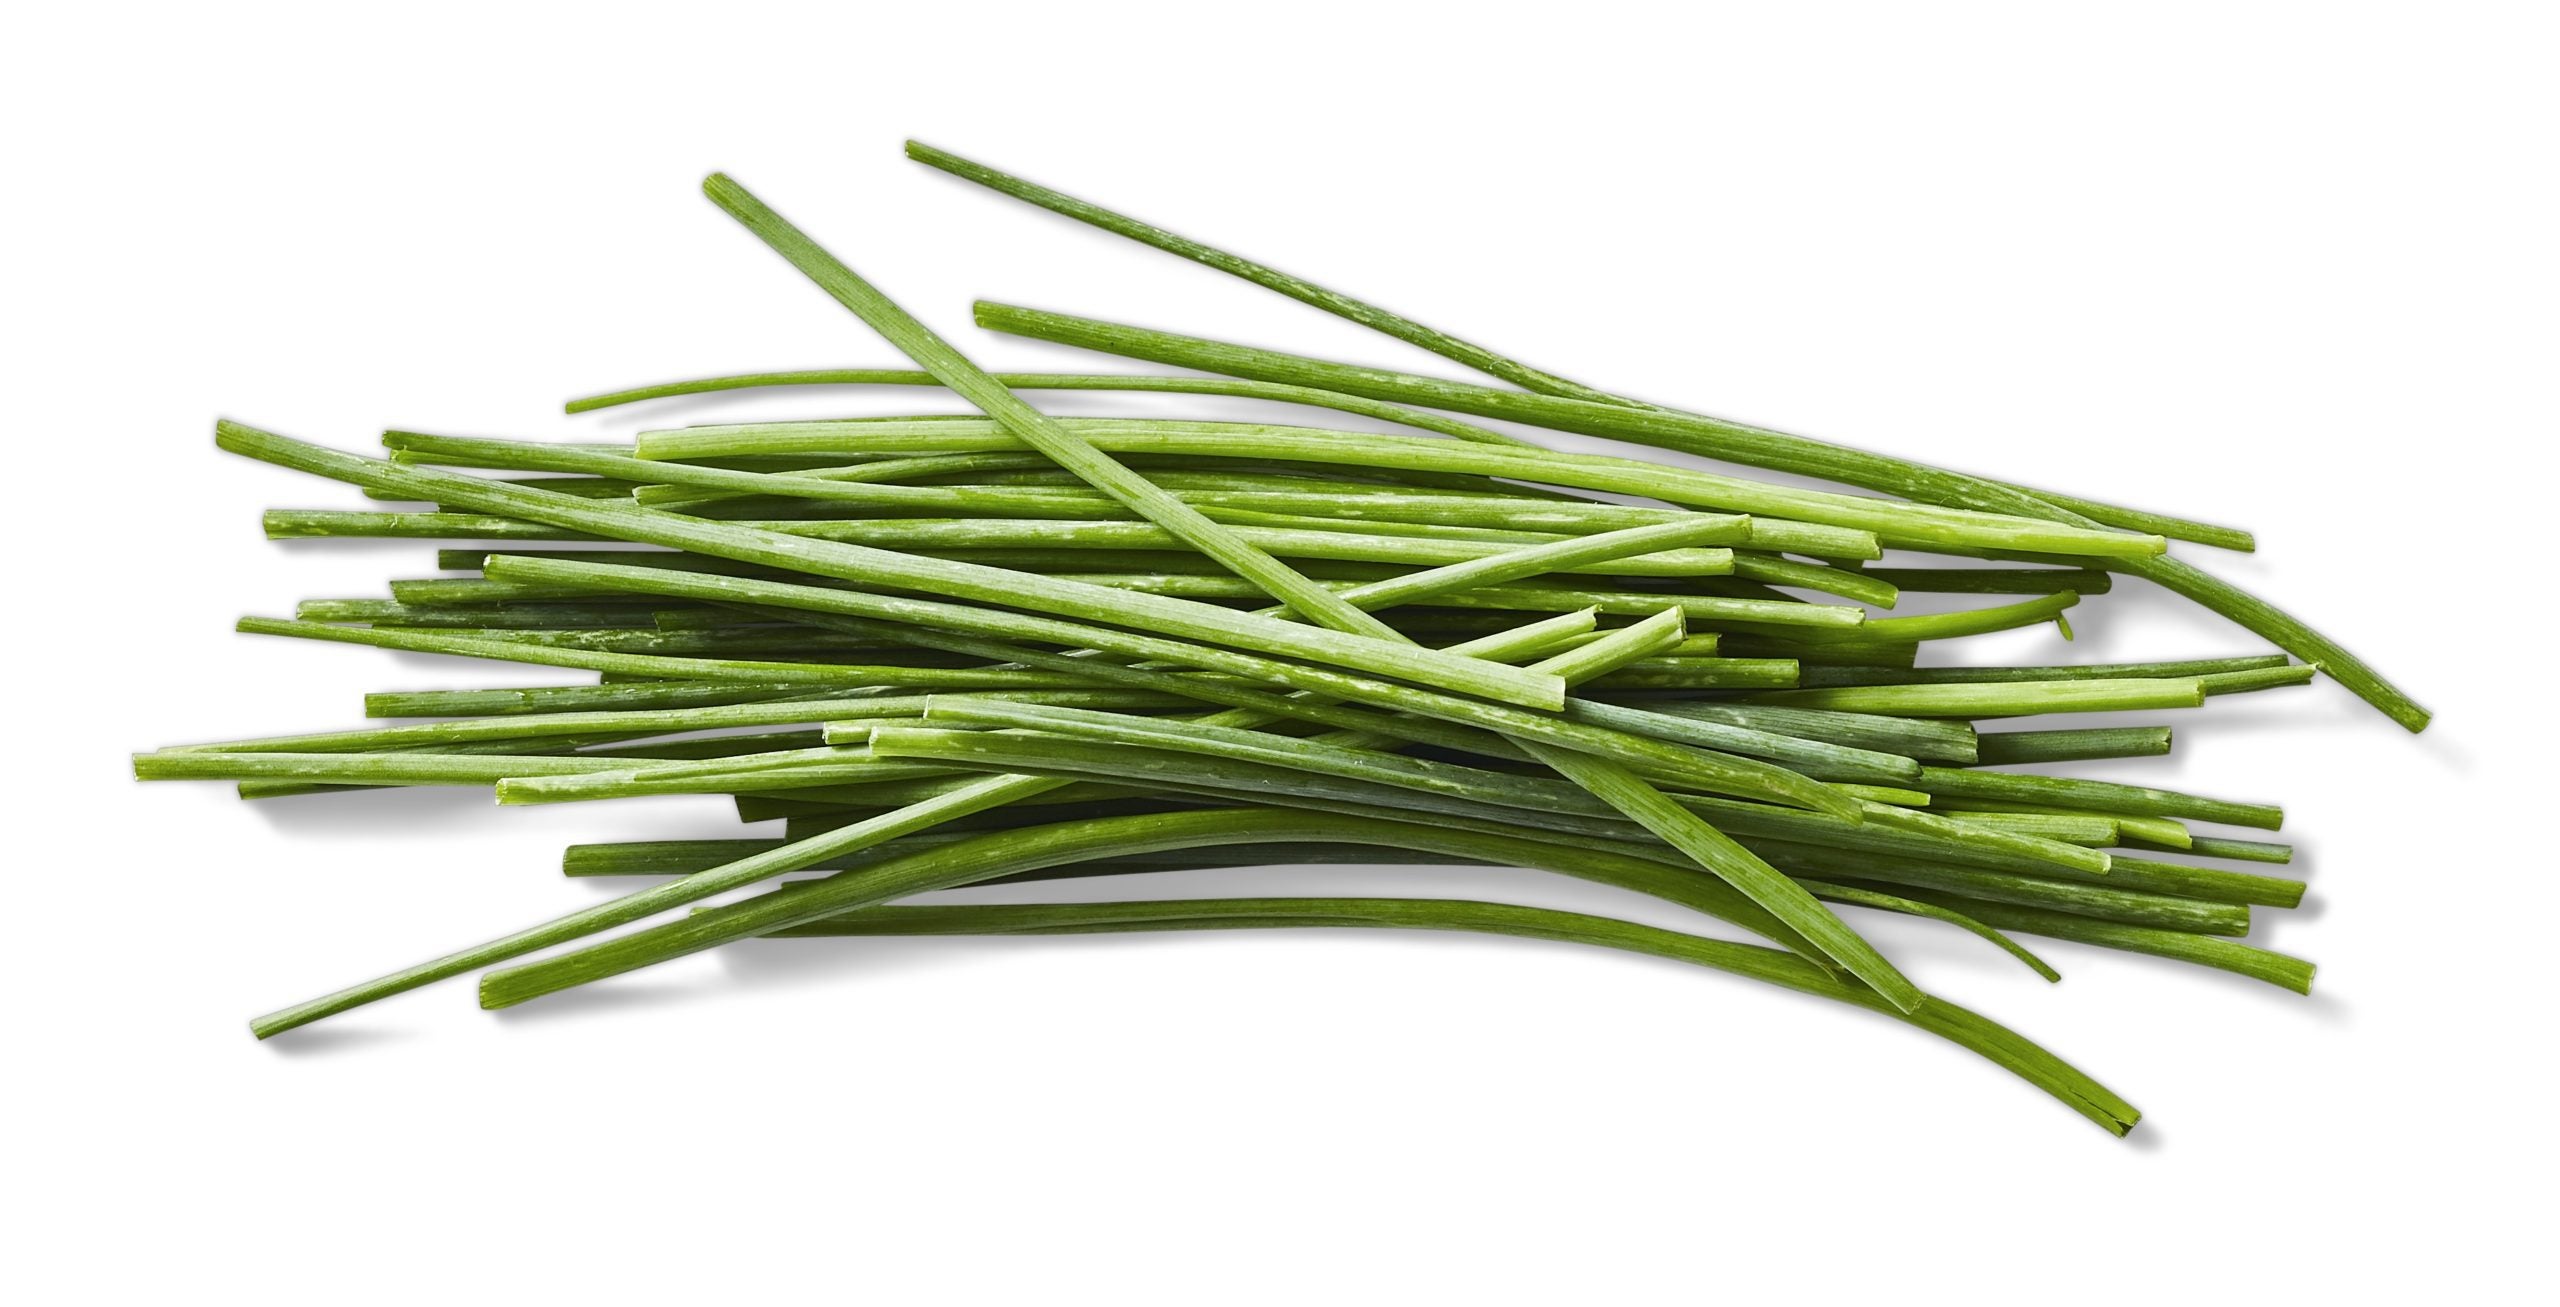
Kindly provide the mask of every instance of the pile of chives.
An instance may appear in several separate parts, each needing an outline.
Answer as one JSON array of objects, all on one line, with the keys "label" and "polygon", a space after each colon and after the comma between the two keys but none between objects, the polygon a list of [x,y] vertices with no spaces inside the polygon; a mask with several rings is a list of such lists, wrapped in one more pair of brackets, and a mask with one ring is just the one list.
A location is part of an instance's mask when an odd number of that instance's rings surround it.
[{"label": "pile of chives", "polygon": [[[368,727],[171,748],[135,758],[140,778],[228,780],[252,800],[407,785],[487,785],[502,805],[725,794],[759,836],[572,845],[566,873],[643,882],[628,894],[255,1019],[261,1039],[444,978],[479,970],[482,1005],[501,1008],[741,939],[1333,927],[1465,930],[1652,953],[1865,1007],[1969,1047],[2118,1135],[2140,1115],[2102,1085],[2017,1033],[1920,989],[1838,909],[1910,914],[1966,932],[2050,980],[2059,977],[2018,935],[2083,943],[2214,967],[2307,993],[2311,964],[2245,943],[2256,910],[2298,906],[2303,884],[2260,869],[2290,860],[2274,805],[2006,767],[2165,755],[2169,726],[2015,724],[2006,719],[2198,709],[2217,696],[2305,684],[2323,671],[2414,731],[2427,714],[2326,636],[2168,554],[2169,541],[2252,549],[2246,531],[2017,486],[1631,400],[1539,369],[1287,274],[926,146],[909,155],[955,176],[1260,284],[1467,365],[1499,385],[1445,381],[997,303],[977,306],[982,326],[1214,374],[987,373],[733,180],[712,176],[709,197],[916,365],[714,377],[573,400],[572,413],[673,396],[784,385],[942,386],[981,415],[719,424],[568,444],[387,432],[379,459],[223,421],[220,448],[361,488],[374,507],[270,511],[270,536],[442,540],[434,575],[241,623],[241,631],[595,672],[598,683],[371,695]],[[1690,933],[1522,906],[1448,899],[1222,898],[1027,904],[900,902],[959,885],[1311,862],[1491,865],[1638,891],[1715,920]],[[2275,650],[2176,662],[1994,667],[1923,661],[1921,646],[2068,620],[2117,573],[2151,579],[2229,618]],[[1054,391],[1195,393],[1298,405],[1311,424],[1048,416],[1023,396]],[[1890,495],[1822,491],[1628,457],[1561,453],[1475,418],[1658,446]],[[1893,615],[1903,591],[1987,596],[1953,612]],[[1402,435],[1321,426],[1328,411],[1397,426]]]}]

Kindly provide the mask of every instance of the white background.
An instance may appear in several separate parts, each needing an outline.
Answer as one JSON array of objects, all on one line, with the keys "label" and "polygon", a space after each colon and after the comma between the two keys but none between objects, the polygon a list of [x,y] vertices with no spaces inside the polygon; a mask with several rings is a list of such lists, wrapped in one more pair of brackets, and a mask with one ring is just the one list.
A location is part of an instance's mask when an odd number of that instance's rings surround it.
[{"label": "white background", "polygon": [[[0,1274],[21,1302],[697,1299],[786,1291],[890,1301],[1562,1300],[1881,1289],[2078,1297],[2493,1290],[2548,1228],[2545,757],[2553,332],[2552,31],[2532,6],[1742,7],[1580,5],[1519,7],[718,6],[108,7],[14,23],[4,60],[13,649],[7,1215]],[[567,420],[567,395],[706,372],[896,360],[695,192],[704,171],[730,170],[988,363],[1082,368],[1090,359],[971,331],[968,300],[986,295],[1447,374],[1450,366],[1234,281],[1015,205],[902,160],[911,134],[1325,280],[1571,376],[1734,417],[2259,529],[2262,553],[2207,561],[2335,632],[2442,714],[2412,738],[2330,686],[2232,701],[2181,724],[2181,757],[2112,773],[2289,805],[2315,895],[2260,939],[2322,962],[2319,997],[2056,943],[2054,988],[1940,927],[1859,918],[1925,985],[2019,1026],[2108,1081],[2150,1114],[2122,1143],[1971,1056],[1870,1016],[1664,963],[1512,941],[1325,935],[758,944],[496,1017],[452,984],[261,1046],[246,1016],[593,900],[555,872],[564,841],[734,831],[711,801],[509,811],[461,791],[239,805],[220,786],[135,786],[124,755],[155,744],[352,724],[364,689],[536,680],[541,675],[230,635],[231,620],[425,571],[425,546],[286,548],[258,538],[260,507],[352,505],[350,492],[216,455],[215,415],[355,448],[386,426],[562,438],[703,418],[700,405]],[[2131,586],[2082,608],[2076,649],[2032,633],[1964,650],[1989,661],[2250,652],[2248,636]],[[1339,870],[1195,877],[1192,890],[1471,893],[1683,923],[1639,901],[1520,873]],[[822,390],[738,410],[821,415],[883,402]]]}]

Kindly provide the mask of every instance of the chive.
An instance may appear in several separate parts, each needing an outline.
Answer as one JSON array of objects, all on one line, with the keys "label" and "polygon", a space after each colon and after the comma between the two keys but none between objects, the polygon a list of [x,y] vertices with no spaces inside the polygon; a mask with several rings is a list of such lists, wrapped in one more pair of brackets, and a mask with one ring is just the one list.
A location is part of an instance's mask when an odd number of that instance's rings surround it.
[{"label": "chive", "polygon": [[507,777],[580,771],[617,771],[634,766],[627,760],[577,756],[499,755],[421,752],[353,753],[222,752],[178,750],[134,755],[133,768],[137,780],[272,780],[345,785],[489,785]]},{"label": "chive", "polygon": [[2007,765],[2166,755],[2171,749],[2172,729],[2164,727],[2093,728],[1979,733],[1976,739],[1976,761],[1982,765]]},{"label": "chive", "polygon": [[362,628],[253,617],[240,619],[235,628],[242,633],[281,636],[551,666],[629,673],[642,676],[714,680],[737,679],[817,685],[885,685],[999,688],[1061,688],[1064,683],[1054,676],[996,670],[947,670],[900,667],[676,657],[550,647],[524,642],[391,628]]},{"label": "chive", "polygon": [[1781,691],[1755,696],[1753,702],[1777,706],[1928,717],[1981,718],[2040,715],[2049,713],[2130,711],[2200,707],[2205,696],[2200,679],[2118,678],[2027,682],[1894,685]]},{"label": "chive", "polygon": [[2317,664],[2307,664],[2206,674],[2198,678],[2208,696],[2305,685],[2309,684],[2322,669]]},{"label": "chive", "polygon": [[1871,573],[1824,565],[1798,562],[1766,554],[1736,552],[1731,559],[1733,576],[1772,586],[1786,586],[1839,596],[1888,609],[1898,603],[1899,589],[1890,582]]},{"label": "chive", "polygon": [[2103,781],[2032,774],[1926,767],[1912,786],[1940,796],[1986,801],[2015,801],[2032,804],[2046,804],[2095,812],[2122,812],[2130,815],[2164,817],[2279,830],[2284,818],[2280,807],[2219,800],[2168,790]]},{"label": "chive", "polygon": [[2060,975],[2041,959],[2006,935],[1969,916],[1945,907],[1882,893],[1872,889],[1803,879],[1804,887],[1824,901],[1845,903],[1941,921],[1976,935],[2006,952],[2050,983],[2059,983]]},{"label": "chive", "polygon": [[1798,771],[1821,779],[1896,782],[1918,777],[1918,761],[1904,755],[1673,713],[1579,697],[1569,700],[1563,714],[1569,719],[1663,740],[1786,763]]},{"label": "chive", "polygon": [[976,934],[1032,935],[1151,930],[1317,928],[1395,928],[1464,931],[1589,945],[1656,956],[1737,974],[1879,1012],[1956,1043],[2001,1066],[2115,1135],[2124,1135],[2140,1118],[2138,1111],[2044,1049],[1954,1004],[1936,999],[1915,1012],[1898,1012],[1869,991],[1844,983],[1786,953],[1581,914],[1461,900],[1311,899],[1241,899],[1220,901],[1069,904],[993,904],[875,907],[769,932],[774,937]]},{"label": "chive", "polygon": [[[2102,847],[2114,845],[2121,838],[2121,828],[2113,818],[2095,814],[1973,808],[1958,804],[1930,805],[1930,811],[1958,821],[1994,827],[1999,830],[2088,847]],[[1895,803],[1895,806],[1921,806]]]},{"label": "chive", "polygon": [[[334,752],[623,731],[654,733],[823,722],[859,715],[878,716],[922,715],[927,699],[917,696],[829,698],[609,712],[567,712],[487,716],[462,720],[247,739],[174,747],[170,751],[242,752],[247,751]],[[1132,706],[1131,696],[1117,692],[1041,692],[1081,706]],[[1155,706],[1151,700],[1134,706]]]},{"label": "chive", "polygon": [[2140,840],[2160,846],[2184,851],[2190,847],[2192,837],[2183,824],[2172,818],[2126,814],[2121,812],[2093,813],[2062,807],[2011,802],[1940,798],[1932,807],[1940,811],[1960,814],[1974,819],[2019,820],[2030,817],[2048,817],[2103,821],[2114,827],[2115,838],[2104,842]]},{"label": "chive", "polygon": [[1971,763],[1977,759],[1977,732],[1964,722],[1780,706],[1763,703],[1735,703],[1675,701],[1647,705],[1655,712],[1744,728],[1765,730],[1807,739],[1896,754],[1929,761]]},{"label": "chive", "polygon": [[913,586],[959,598],[1070,615],[1092,615],[1147,625],[1171,634],[1203,636],[1270,653],[1318,659],[1535,707],[1556,707],[1562,700],[1561,684],[1551,677],[1388,642],[1246,616],[1209,606],[1093,587],[1030,574],[919,559],[860,547],[801,539],[648,510],[613,508],[521,487],[500,486],[468,476],[403,467],[332,451],[225,421],[217,425],[217,443],[229,451],[330,478],[581,528],[592,527],[618,538],[865,583]]},{"label": "chive", "polygon": [[2245,861],[2278,864],[2288,863],[2292,860],[2293,846],[2277,843],[2217,837],[2193,836],[2188,851],[2197,856],[2208,856]]},{"label": "chive", "polygon": [[[1597,608],[1588,608],[1538,620],[1446,646],[1443,651],[1503,662],[1524,661],[1580,646],[1596,626]],[[1366,605],[1374,596],[1362,593],[1369,586],[1346,592],[1346,599]]]},{"label": "chive", "polygon": [[[604,744],[635,738],[623,732],[606,734],[557,736],[526,740],[493,741],[447,745],[423,752],[442,754],[517,755],[550,754],[570,754],[592,744]],[[345,784],[277,779],[247,779],[236,782],[237,796],[245,801],[396,787],[376,783]],[[165,753],[185,750],[161,750]],[[582,751],[573,756],[587,756]]]},{"label": "chive", "polygon": [[[1723,529],[1714,518],[1691,514],[1693,520],[1640,526],[1498,551],[1469,560],[1457,561],[1358,586],[1341,592],[1343,601],[1365,609],[1383,608],[1556,571],[1617,566],[1622,559],[1668,549],[1679,550],[1722,536]],[[1746,539],[1754,524],[1748,519],[1741,520]]]},{"label": "chive", "polygon": [[488,605],[480,607],[428,607],[402,603],[392,599],[306,599],[295,605],[296,620],[414,627],[558,630],[624,628],[635,621],[651,621],[653,614],[630,603]]},{"label": "chive", "polygon": [[[1263,459],[1483,475],[1588,490],[1642,495],[1677,503],[1873,532],[1885,542],[1923,548],[1946,545],[2078,555],[2125,556],[2158,553],[2159,539],[2057,525],[2021,517],[1799,489],[1628,459],[1267,424],[1073,418],[1057,424],[1104,452]],[[956,453],[1017,448],[1016,438],[994,422],[933,420],[906,422],[862,419],[693,427],[640,433],[638,457],[652,462],[771,454]],[[604,470],[745,486],[752,483],[711,475],[709,469],[638,471],[610,458],[575,460],[560,454],[553,470]],[[762,484],[798,489],[813,478],[769,477]]]},{"label": "chive", "polygon": [[[1173,850],[1077,864],[1079,874],[1111,875],[1254,866],[1339,863],[1358,864],[1468,864],[1468,860],[1452,856],[1354,844],[1273,842],[1197,850]],[[778,847],[786,841],[769,839],[687,839],[573,844],[563,850],[562,875],[576,879],[690,874]],[[824,862],[811,870],[835,871],[968,837],[948,827]]]},{"label": "chive", "polygon": [[[727,794],[797,790],[954,776],[964,769],[914,764],[876,756],[869,749],[840,747],[823,741],[816,746],[737,757],[720,757],[641,770],[593,771],[574,777],[513,776],[496,784],[496,802],[508,806],[673,794]],[[578,784],[551,784],[546,782],[572,780]]]},{"label": "chive", "polygon": [[[1687,635],[1684,615],[1679,608],[1667,608],[1648,619],[1611,631],[1598,640],[1559,653],[1539,664],[1540,668],[1563,678],[1569,684],[1576,684],[1617,672],[1683,641]],[[1787,667],[1788,679],[1792,681],[1794,668]]]},{"label": "chive", "polygon": [[1873,619],[1854,631],[1809,636],[1795,632],[1797,639],[1838,639],[1870,644],[1915,644],[1923,641],[1963,637],[2020,628],[2059,619],[2062,612],[2078,603],[2079,595],[2066,591],[2054,595],[2037,597],[2014,604],[1944,613]]},{"label": "chive", "polygon": [[[1701,689],[1754,690],[1793,688],[1798,682],[1798,665],[1794,660],[1680,657],[1651,659],[1631,664],[1592,683],[1593,691]],[[1681,609],[1666,610],[1678,615]]]},{"label": "chive", "polygon": [[2200,678],[2211,674],[2285,667],[2288,661],[2283,654],[2226,658],[2132,663],[1988,667],[1942,667],[1899,669],[1838,668],[1820,670],[1807,675],[1807,688],[1866,685],[1985,683],[2082,679],[2157,679]]},{"label": "chive", "polygon": [[[2030,494],[1934,468],[1706,419],[1508,392],[1344,365],[980,301],[976,312],[981,327],[1206,371],[1323,388],[1665,447],[1750,465],[1835,480],[1932,502],[1951,502],[2049,518],[2064,523],[2092,521]],[[2336,680],[2411,731],[2423,730],[2430,714],[2358,658],[2278,608],[2174,558],[2109,555],[2092,550],[2108,569],[2144,577],[2242,626],[2299,659],[2321,665]]]},{"label": "chive", "polygon": [[808,684],[727,682],[652,681],[595,685],[553,686],[515,688],[376,692],[364,697],[365,716],[379,718],[515,715],[533,713],[635,710],[646,708],[708,706],[798,698],[828,698],[831,692]]},{"label": "chive", "polygon": [[[1036,373],[990,373],[1007,390],[1155,392],[1223,396],[1320,407],[1388,421],[1461,439],[1500,444],[1521,444],[1515,437],[1427,411],[1310,388],[1210,377]],[[873,369],[816,369],[711,377],[615,391],[570,400],[563,406],[566,413],[577,414],[637,402],[757,387],[815,385],[942,386],[936,376],[921,370]]]},{"label": "chive", "polygon": [[[1185,547],[1176,536],[1150,523],[1018,518],[874,519],[811,524],[794,533],[878,548],[937,555],[954,548],[1060,550],[1165,550]],[[1237,537],[1278,556],[1433,566],[1476,559],[1497,558],[1513,551],[1507,543],[1417,536],[1357,533],[1346,529],[1314,530],[1234,526],[1224,528]],[[1728,574],[1736,568],[1735,555],[1725,548],[1679,548],[1606,559],[1607,567],[1579,564],[1552,570],[1594,571],[1626,576],[1688,577]],[[1739,543],[1751,539],[1751,519],[1725,515],[1690,514],[1679,537],[1702,546]]]},{"label": "chive", "polygon": [[1027,404],[735,181],[717,172],[704,180],[705,194],[791,264],[945,386],[1000,423],[1007,432],[1165,531],[1253,582],[1312,621],[1352,634],[1393,640],[1391,628],[1312,583],[1233,530],[1220,526]]}]

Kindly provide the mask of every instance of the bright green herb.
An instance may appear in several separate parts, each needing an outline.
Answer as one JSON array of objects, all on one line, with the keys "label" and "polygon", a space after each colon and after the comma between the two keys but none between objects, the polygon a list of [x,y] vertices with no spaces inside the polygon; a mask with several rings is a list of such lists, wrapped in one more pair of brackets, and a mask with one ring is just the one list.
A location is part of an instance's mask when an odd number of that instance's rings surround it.
[{"label": "bright green herb", "polygon": [[[710,425],[581,444],[388,432],[389,461],[338,453],[225,421],[220,447],[357,486],[382,507],[272,510],[271,536],[456,540],[432,560],[445,572],[240,623],[245,632],[587,671],[600,683],[372,694],[367,716],[413,720],[169,748],[133,760],[140,778],[225,780],[249,799],[419,785],[486,785],[505,804],[715,793],[783,836],[573,845],[570,875],[657,877],[634,892],[257,1018],[261,1038],[476,969],[487,1006],[504,1006],[751,937],[1349,926],[1473,930],[1667,955],[1882,1011],[1980,1052],[2121,1134],[2133,1109],[2022,1037],[1924,993],[1833,908],[1897,913],[1966,932],[2056,980],[2008,931],[2219,968],[2304,991],[2311,965],[2243,942],[2260,914],[2301,904],[2303,882],[2201,863],[2284,863],[2291,848],[2219,832],[2281,825],[2279,808],[2129,783],[1990,768],[2164,755],[2166,726],[1977,730],[2006,717],[2202,706],[2218,695],[2305,684],[2326,670],[2414,730],[2425,712],[2316,632],[2161,553],[2167,537],[2248,548],[2247,533],[1975,477],[1637,401],[1568,381],[1305,281],[936,151],[911,149],[934,166],[1313,303],[1519,386],[1503,391],[989,303],[978,316],[996,329],[1221,374],[1207,377],[986,372],[725,177],[705,191],[924,370],[854,368],[703,379],[573,401],[571,410],[766,385],[943,386],[986,414]],[[879,907],[941,887],[1300,862],[1517,865],[1645,893],[1770,941],[1773,949],[1510,905],[1355,898]],[[2166,662],[1949,667],[1928,645],[2068,620],[2118,572],[2150,578],[2260,633],[2285,653]],[[1041,389],[1209,395],[1282,402],[1396,423],[1419,436],[1177,417],[1050,418],[1013,393]],[[1451,414],[1629,440],[1888,494],[1842,494],[1625,458],[1554,451]],[[1889,615],[1908,591],[2023,596],[1952,611]],[[803,871],[819,874],[716,909],[703,901]],[[1887,547],[1940,556],[1871,567]]]}]

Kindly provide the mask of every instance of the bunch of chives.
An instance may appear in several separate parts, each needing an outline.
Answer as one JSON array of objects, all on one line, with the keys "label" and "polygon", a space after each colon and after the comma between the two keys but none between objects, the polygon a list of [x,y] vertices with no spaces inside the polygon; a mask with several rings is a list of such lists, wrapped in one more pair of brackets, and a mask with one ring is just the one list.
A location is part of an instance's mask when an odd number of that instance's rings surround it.
[{"label": "bunch of chives", "polygon": [[[480,970],[483,1005],[500,1008],[744,939],[1310,927],[1468,930],[1651,953],[1865,1007],[1957,1041],[2117,1134],[2139,1113],[2028,1039],[1922,990],[1842,912],[1906,914],[1965,932],[2050,980],[2059,976],[2020,934],[2186,961],[2307,993],[2310,964],[2245,943],[2258,911],[2298,906],[2302,882],[2233,864],[2284,864],[2290,846],[2236,833],[2280,828],[2274,805],[2014,767],[2165,755],[2168,726],[2009,725],[2006,719],[2199,709],[2215,696],[2304,684],[2323,669],[2415,730],[2425,714],[2325,637],[2164,555],[2168,539],[2250,548],[2246,532],[1952,473],[1634,401],[1544,372],[1330,290],[948,154],[911,144],[912,156],[953,174],[1264,285],[1464,363],[1515,389],[1449,383],[989,304],[986,325],[1224,375],[988,373],[737,183],[714,175],[710,198],[917,366],[717,377],[572,400],[570,411],[770,385],[944,386],[984,415],[693,426],[596,444],[385,434],[386,459],[348,454],[223,421],[221,448],[358,487],[382,507],[269,511],[271,536],[441,540],[436,575],[240,622],[242,632],[595,672],[597,683],[371,695],[372,726],[171,748],[136,757],[141,778],[227,780],[259,800],[381,786],[485,785],[507,805],[716,793],[779,834],[572,845],[567,873],[642,881],[631,893],[258,1017],[262,1039],[445,978]],[[1477,901],[1355,898],[886,906],[960,885],[1323,861],[1496,865],[1613,884],[1699,913],[1697,933]],[[2118,572],[2162,581],[2287,651],[2171,662],[1969,667],[1922,654],[1991,632],[2053,626]],[[1391,422],[1408,435],[1188,418],[1053,418],[1022,397],[1061,389],[1239,396]],[[1895,495],[1840,494],[1621,457],[1553,452],[1473,416],[1655,444]],[[1992,596],[1946,612],[1896,613],[1905,592]]]}]

